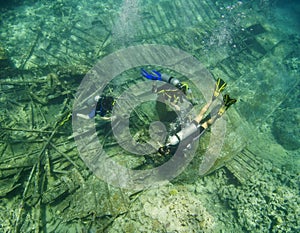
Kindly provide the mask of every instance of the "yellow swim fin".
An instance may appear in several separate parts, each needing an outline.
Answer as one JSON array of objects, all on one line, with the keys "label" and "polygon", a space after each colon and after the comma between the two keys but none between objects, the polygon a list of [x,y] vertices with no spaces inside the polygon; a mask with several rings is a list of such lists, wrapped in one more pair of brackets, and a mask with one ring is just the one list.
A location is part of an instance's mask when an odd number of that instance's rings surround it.
[{"label": "yellow swim fin", "polygon": [[215,85],[215,89],[212,97],[212,100],[216,99],[219,95],[225,88],[227,84],[225,81],[219,78],[218,79]]},{"label": "yellow swim fin", "polygon": [[223,115],[228,108],[233,104],[237,102],[237,100],[235,99],[229,98],[231,97],[227,94],[225,94],[223,98],[223,104],[220,109],[219,108],[218,115],[219,117]]}]

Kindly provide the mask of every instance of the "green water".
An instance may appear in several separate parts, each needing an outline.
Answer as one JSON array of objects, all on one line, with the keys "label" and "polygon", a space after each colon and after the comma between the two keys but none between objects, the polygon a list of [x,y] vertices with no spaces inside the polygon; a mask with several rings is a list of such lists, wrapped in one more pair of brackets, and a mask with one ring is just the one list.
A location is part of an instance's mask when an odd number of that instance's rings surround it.
[{"label": "green water", "polygon": [[[21,1],[16,0],[8,2],[0,1],[0,136],[0,232],[227,232],[300,232],[300,201],[299,192],[300,146],[299,83],[300,53],[299,18],[300,4],[296,1],[274,1],[268,0],[240,1],[126,0],[122,1],[70,0],[33,0]],[[114,186],[102,180],[95,168],[100,159],[93,157],[83,157],[74,139],[74,134],[81,133],[88,145],[91,138],[86,136],[84,120],[81,132],[74,132],[74,104],[82,87],[81,83],[94,65],[108,57],[113,60],[100,74],[114,76],[102,93],[117,98],[128,90],[133,101],[141,92],[150,93],[155,83],[140,76],[140,68],[159,70],[189,84],[193,94],[195,111],[199,112],[213,92],[213,84],[219,77],[227,82],[226,92],[238,100],[215,125],[197,141],[199,145],[193,157],[181,174],[159,186],[138,191]],[[173,110],[159,106],[151,99],[133,109],[129,116],[130,133],[137,143],[147,143],[151,138],[148,127],[157,127],[156,142],[151,143],[152,147],[164,144],[165,138],[161,135],[164,128],[171,134],[176,122]],[[110,122],[97,115],[94,120],[97,138],[110,158],[123,168],[146,171],[172,160],[172,155],[164,157],[155,151],[147,155],[137,155],[121,147],[112,130]],[[91,78],[90,92],[98,92],[101,85]],[[147,50],[155,45],[172,47],[180,50]],[[143,45],[148,49],[132,50],[124,54],[127,48]],[[162,120],[165,126],[150,124]],[[81,113],[89,113],[88,108],[84,107]],[[214,130],[223,127],[225,122],[227,130]],[[128,66],[132,68],[121,72],[122,68]],[[162,51],[170,52],[165,56]]]}]

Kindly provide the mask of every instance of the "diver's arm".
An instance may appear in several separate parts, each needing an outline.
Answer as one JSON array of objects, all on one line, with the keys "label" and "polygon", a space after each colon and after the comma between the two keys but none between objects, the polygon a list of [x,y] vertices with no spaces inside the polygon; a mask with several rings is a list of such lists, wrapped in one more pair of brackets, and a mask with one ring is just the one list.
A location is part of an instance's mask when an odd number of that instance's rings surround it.
[{"label": "diver's arm", "polygon": [[[91,119],[95,116],[91,117],[91,115],[87,114],[85,114],[77,113],[76,116],[81,118],[84,119],[89,120],[87,119]],[[108,117],[102,116],[101,119],[107,121],[113,120],[112,119],[112,117]]]},{"label": "diver's arm", "polygon": [[96,108],[97,107],[93,108],[89,114],[87,114],[77,113],[76,115],[81,118],[86,119],[91,119],[95,117],[96,113]]},{"label": "diver's arm", "polygon": [[78,113],[77,112],[76,116],[82,118],[83,119],[87,119],[85,120],[92,119],[88,116],[90,115]]},{"label": "diver's arm", "polygon": [[100,99],[101,97],[98,95],[93,98],[92,98],[87,101],[87,105],[91,107],[92,105],[92,108],[89,114],[87,114],[77,113],[76,116],[77,116],[84,119],[91,119],[95,117],[96,113],[97,103]]}]

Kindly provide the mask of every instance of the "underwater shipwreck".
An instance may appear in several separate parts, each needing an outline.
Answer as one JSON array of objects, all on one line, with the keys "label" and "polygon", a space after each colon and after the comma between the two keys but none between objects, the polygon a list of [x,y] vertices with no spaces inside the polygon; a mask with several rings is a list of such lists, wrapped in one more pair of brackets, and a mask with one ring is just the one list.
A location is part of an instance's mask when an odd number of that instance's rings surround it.
[{"label": "underwater shipwreck", "polygon": [[[290,9],[280,1],[255,1],[163,0],[85,1],[57,0],[53,1],[35,0],[19,1],[15,0],[8,3],[0,3],[0,107],[0,232],[166,232],[170,233],[211,232],[300,232],[300,204],[299,187],[300,155],[299,104],[300,36],[296,13],[287,20],[283,15],[295,5],[294,11],[299,13],[299,4],[289,1]],[[167,46],[183,51],[198,61],[211,80],[224,79],[228,84],[228,91],[239,100],[222,118],[218,124],[226,123],[226,129],[221,135],[213,127],[202,136],[191,160],[178,176],[156,187],[137,190],[113,186],[100,179],[92,168],[86,164],[87,159],[92,164],[97,158],[84,158],[80,155],[75,137],[80,137],[80,132],[74,133],[74,105],[80,84],[98,62],[112,54],[142,45]],[[141,76],[140,69],[157,70],[174,76],[188,83],[193,92],[197,111],[208,99],[196,87],[197,80],[179,72],[156,62],[158,58],[163,60],[169,50],[158,49],[144,54],[148,64],[135,64],[142,57],[133,50],[124,57],[124,63],[132,68],[118,74],[105,86],[103,93],[117,97],[128,89],[135,87],[134,91],[130,91],[125,102],[117,106],[123,114],[129,112],[130,132],[134,140],[143,143],[150,139],[148,129],[157,118],[154,101],[135,106],[134,102],[152,83]],[[129,169],[142,171],[160,166],[170,159],[155,152],[149,155],[138,156],[125,150],[115,138],[110,122],[96,117],[93,124],[96,130],[96,137],[103,145],[103,149],[114,162]],[[122,64],[117,63],[108,68],[114,73]],[[171,57],[175,54],[179,62],[183,60],[174,52],[165,57]],[[124,135],[122,145],[129,143]],[[97,90],[92,83],[89,88]],[[213,90],[207,90],[210,95]]]}]

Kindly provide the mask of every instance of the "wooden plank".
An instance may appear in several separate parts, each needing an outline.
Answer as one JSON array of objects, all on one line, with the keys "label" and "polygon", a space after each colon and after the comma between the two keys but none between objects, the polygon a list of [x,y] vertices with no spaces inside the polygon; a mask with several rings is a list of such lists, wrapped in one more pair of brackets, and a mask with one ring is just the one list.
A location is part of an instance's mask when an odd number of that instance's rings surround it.
[{"label": "wooden plank", "polygon": [[245,147],[244,149],[231,160],[226,163],[225,166],[238,180],[241,184],[243,184],[251,177],[254,172],[258,169],[261,162],[256,158],[259,157]]}]

